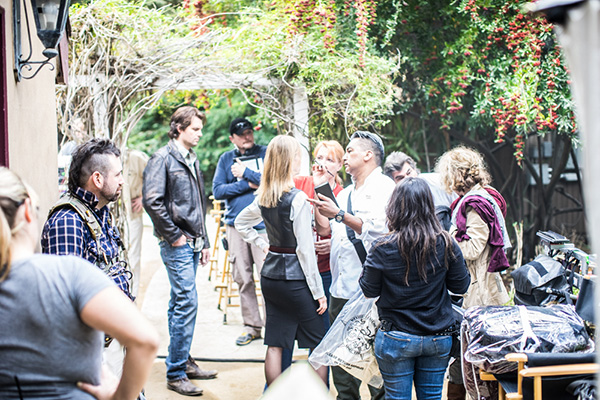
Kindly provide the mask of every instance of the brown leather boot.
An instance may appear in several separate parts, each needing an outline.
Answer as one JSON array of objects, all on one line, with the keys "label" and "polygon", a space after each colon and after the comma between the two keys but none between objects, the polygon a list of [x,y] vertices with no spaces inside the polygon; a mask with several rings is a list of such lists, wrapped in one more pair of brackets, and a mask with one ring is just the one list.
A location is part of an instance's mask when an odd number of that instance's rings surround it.
[{"label": "brown leather boot", "polygon": [[194,385],[187,377],[182,378],[174,380],[167,380],[167,388],[185,396],[200,396],[203,394],[203,390]]},{"label": "brown leather boot", "polygon": [[218,373],[216,370],[203,370],[198,366],[193,358],[190,355],[186,363],[186,371],[185,369],[186,374],[189,379],[215,379]]},{"label": "brown leather boot", "polygon": [[465,400],[466,396],[466,391],[464,385],[460,384],[455,384],[448,382],[447,387],[447,400]]}]

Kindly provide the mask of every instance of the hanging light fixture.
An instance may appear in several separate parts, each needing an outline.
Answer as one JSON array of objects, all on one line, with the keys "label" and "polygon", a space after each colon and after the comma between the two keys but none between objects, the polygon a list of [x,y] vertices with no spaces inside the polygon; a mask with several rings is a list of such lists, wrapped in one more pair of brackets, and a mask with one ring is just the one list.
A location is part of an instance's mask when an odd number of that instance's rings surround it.
[{"label": "hanging light fixture", "polygon": [[[44,65],[48,65],[52,71],[55,66],[49,61],[58,55],[57,47],[65,28],[68,15],[69,0],[23,0],[23,3],[29,48],[29,54],[24,58],[21,48],[21,13],[20,0],[13,0],[14,53],[15,55],[15,73],[17,80],[34,78]],[[40,61],[32,61],[32,47],[31,34],[27,9],[27,1],[31,2],[37,33],[37,34],[45,49],[41,52],[47,59]],[[38,68],[34,70],[34,65]]]}]

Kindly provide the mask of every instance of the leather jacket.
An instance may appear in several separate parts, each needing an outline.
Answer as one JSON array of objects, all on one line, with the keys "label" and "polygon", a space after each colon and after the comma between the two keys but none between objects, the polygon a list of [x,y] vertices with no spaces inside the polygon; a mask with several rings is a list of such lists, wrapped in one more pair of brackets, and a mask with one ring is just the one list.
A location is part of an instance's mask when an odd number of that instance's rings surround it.
[{"label": "leather jacket", "polygon": [[155,236],[172,244],[183,235],[191,239],[203,238],[204,242],[203,248],[209,248],[210,246],[205,223],[206,205],[203,176],[197,159],[194,165],[197,178],[195,178],[180,152],[171,140],[167,145],[158,150],[150,159],[144,171],[143,178],[143,206],[153,222]]}]

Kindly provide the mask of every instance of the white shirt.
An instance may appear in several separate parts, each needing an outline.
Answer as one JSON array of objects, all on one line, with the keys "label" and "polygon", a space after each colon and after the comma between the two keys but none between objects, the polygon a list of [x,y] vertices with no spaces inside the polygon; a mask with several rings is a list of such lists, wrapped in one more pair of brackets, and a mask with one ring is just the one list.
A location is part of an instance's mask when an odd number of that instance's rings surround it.
[{"label": "white shirt", "polygon": [[[322,281],[318,268],[314,245],[311,210],[311,207],[304,192],[299,192],[294,198],[291,205],[290,218],[297,244],[296,250],[296,254],[310,290],[315,300],[325,296],[323,288]],[[235,227],[246,242],[253,244],[262,249],[268,248],[269,244],[265,240],[253,227],[262,221],[262,215],[256,198],[252,203],[240,212],[235,220]]]},{"label": "white shirt", "polygon": [[[355,236],[362,241],[367,253],[375,239],[388,232],[385,211],[389,199],[395,187],[394,181],[382,173],[382,169],[378,166],[365,180],[364,184],[356,190],[353,184],[348,186],[338,194],[337,201],[341,209],[347,212],[348,196],[351,196],[353,214],[362,220],[362,232],[359,236],[355,231]],[[333,297],[344,299],[348,299],[359,290],[358,280],[362,272],[362,265],[354,246],[347,236],[345,224],[331,220],[332,239],[331,243],[330,264],[332,276],[332,281],[330,292]]]}]

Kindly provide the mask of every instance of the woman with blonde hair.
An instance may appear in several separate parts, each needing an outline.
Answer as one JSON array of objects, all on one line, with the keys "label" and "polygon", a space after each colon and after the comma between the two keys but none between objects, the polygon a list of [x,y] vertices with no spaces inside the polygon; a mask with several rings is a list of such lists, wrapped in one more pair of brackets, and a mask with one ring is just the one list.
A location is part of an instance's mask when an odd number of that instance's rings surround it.
[{"label": "woman with blonde hair", "polygon": [[[6,168],[0,168],[0,399],[136,399],[148,377],[158,347],[158,336],[154,329],[133,304],[102,271],[79,257],[33,254],[40,238],[35,195],[16,174]],[[101,368],[104,331],[127,347],[122,376],[118,380],[105,377]]]},{"label": "woman with blonde hair", "polygon": [[460,196],[452,205],[452,226],[451,233],[457,240],[465,258],[472,277],[472,284],[465,297],[464,308],[476,305],[502,305],[509,301],[509,297],[498,272],[507,269],[509,265],[504,250],[511,247],[505,225],[506,203],[498,191],[490,186],[491,179],[481,154],[472,149],[460,146],[447,152],[438,161],[436,168],[441,175],[442,183],[448,192],[453,191]]},{"label": "woman with blonde hair", "polygon": [[[300,166],[300,146],[294,138],[282,135],[274,138],[268,146],[260,185],[257,191],[255,200],[236,217],[235,226],[245,240],[254,244],[263,249],[267,255],[261,273],[261,287],[266,305],[266,322],[264,343],[268,346],[265,361],[265,376],[269,386],[281,373],[282,348],[290,349],[294,347],[294,340],[298,340],[298,347],[314,349],[323,337],[325,330],[320,315],[326,311],[327,303],[317,265],[313,241],[310,211],[310,206],[304,193],[294,187],[293,178]],[[253,227],[263,220],[265,224],[269,243],[264,240]],[[324,381],[326,377],[326,366],[316,370]]]},{"label": "woman with blonde hair", "polygon": [[[505,225],[506,203],[498,191],[490,186],[491,179],[481,154],[472,149],[460,146],[443,154],[437,162],[436,171],[440,173],[442,183],[449,193],[453,191],[460,196],[452,205],[452,227],[449,233],[456,239],[466,261],[467,267],[471,275],[471,284],[464,298],[463,307],[494,305],[506,304],[510,299],[499,272],[508,268],[509,264],[504,250],[511,247]],[[464,399],[464,390],[460,376],[460,366],[451,365],[448,400]],[[470,392],[476,399],[494,397],[494,385],[482,385],[467,384],[467,389],[475,389],[478,393]],[[470,373],[465,375],[465,381],[473,383],[478,377]]]}]

